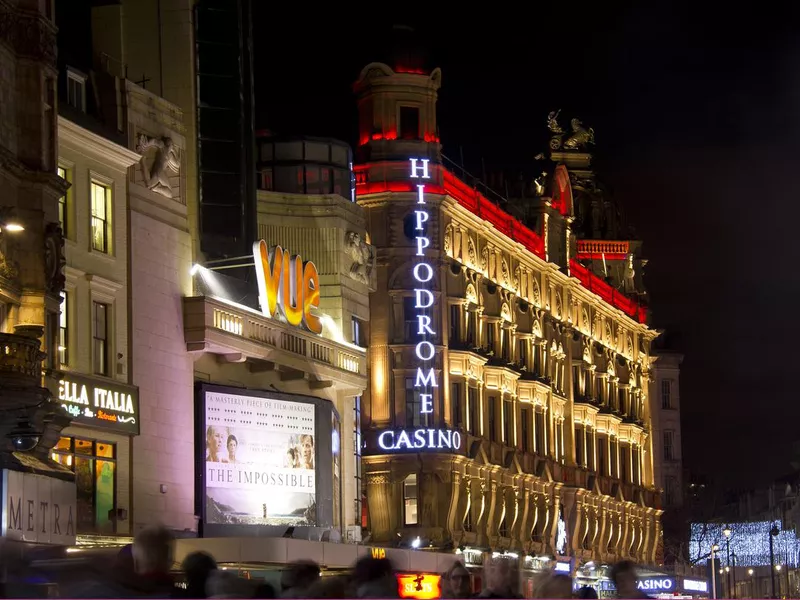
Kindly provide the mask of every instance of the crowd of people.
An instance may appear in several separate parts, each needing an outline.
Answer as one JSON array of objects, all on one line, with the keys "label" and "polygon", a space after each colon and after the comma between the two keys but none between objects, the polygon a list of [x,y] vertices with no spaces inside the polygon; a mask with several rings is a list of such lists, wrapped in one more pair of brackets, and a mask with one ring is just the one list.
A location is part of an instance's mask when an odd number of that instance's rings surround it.
[{"label": "crowd of people", "polygon": [[[368,557],[360,559],[346,574],[323,576],[320,566],[312,561],[297,561],[286,566],[275,586],[263,581],[258,582],[239,577],[235,571],[219,568],[213,557],[203,551],[187,555],[181,565],[182,576],[176,578],[174,571],[174,536],[163,528],[149,528],[137,535],[133,544],[122,549],[116,557],[114,564],[103,572],[60,590],[61,597],[80,598],[261,598],[399,598],[399,592],[395,570],[389,559]],[[519,578],[514,562],[502,557],[487,559],[482,572],[482,590],[476,594],[473,588],[473,578],[463,563],[455,561],[441,577],[441,598],[520,598]],[[540,575],[533,588],[533,598],[598,598],[595,590],[589,586],[575,591],[572,579],[564,574],[549,573]],[[636,565],[626,561],[612,567],[611,577],[617,587],[617,598],[647,598],[637,588]]]}]

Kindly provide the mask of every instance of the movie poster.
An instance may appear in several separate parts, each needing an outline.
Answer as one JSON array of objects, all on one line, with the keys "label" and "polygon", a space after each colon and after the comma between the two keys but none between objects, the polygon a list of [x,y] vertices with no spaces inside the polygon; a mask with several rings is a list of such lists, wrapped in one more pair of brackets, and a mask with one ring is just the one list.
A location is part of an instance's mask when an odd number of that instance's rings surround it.
[{"label": "movie poster", "polygon": [[206,522],[210,524],[316,526],[315,416],[313,404],[208,391],[205,395],[206,438],[205,463]]}]

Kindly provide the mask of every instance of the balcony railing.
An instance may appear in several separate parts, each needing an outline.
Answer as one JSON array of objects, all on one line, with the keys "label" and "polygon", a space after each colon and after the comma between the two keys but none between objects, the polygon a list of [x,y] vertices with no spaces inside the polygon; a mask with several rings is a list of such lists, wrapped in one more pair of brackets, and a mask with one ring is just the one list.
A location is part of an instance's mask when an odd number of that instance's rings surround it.
[{"label": "balcony railing", "polygon": [[297,359],[319,366],[330,368],[354,375],[366,377],[366,355],[365,350],[310,333],[266,317],[251,309],[236,306],[212,297],[197,296],[184,298],[184,329],[187,346],[190,350],[205,349],[210,352],[220,354],[241,354],[246,357],[272,361],[281,364],[281,358],[274,353],[281,352],[296,366]]}]

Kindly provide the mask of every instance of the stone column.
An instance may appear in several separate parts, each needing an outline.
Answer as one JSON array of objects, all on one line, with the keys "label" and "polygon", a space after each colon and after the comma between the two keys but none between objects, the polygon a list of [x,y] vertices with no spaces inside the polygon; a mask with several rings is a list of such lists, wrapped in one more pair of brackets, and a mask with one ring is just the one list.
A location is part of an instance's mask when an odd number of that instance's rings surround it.
[{"label": "stone column", "polygon": [[389,541],[394,528],[392,520],[393,489],[390,479],[392,475],[389,471],[366,473],[366,491],[372,535],[375,541]]}]

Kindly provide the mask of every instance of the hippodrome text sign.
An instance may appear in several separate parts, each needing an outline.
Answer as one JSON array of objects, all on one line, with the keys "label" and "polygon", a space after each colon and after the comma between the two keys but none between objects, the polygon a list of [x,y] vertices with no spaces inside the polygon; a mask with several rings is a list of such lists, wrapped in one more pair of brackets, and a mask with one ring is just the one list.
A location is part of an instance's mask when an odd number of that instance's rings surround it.
[{"label": "hippodrome text sign", "polygon": [[309,331],[318,335],[322,333],[322,320],[311,312],[312,307],[318,309],[320,302],[320,288],[318,271],[313,262],[303,262],[300,255],[291,255],[279,246],[267,247],[266,241],[262,240],[253,244],[253,253],[258,282],[260,303],[263,315],[272,318],[280,318],[294,326],[303,326]]},{"label": "hippodrome text sign", "polygon": [[[434,389],[439,387],[435,367],[436,348],[434,344],[436,337],[432,318],[435,296],[429,288],[434,278],[434,270],[424,252],[431,246],[426,224],[430,219],[425,194],[425,180],[430,179],[429,159],[410,158],[410,178],[416,182],[417,193],[413,218],[415,258],[412,274],[415,284],[413,292],[415,315],[417,341],[414,351],[418,363],[414,380],[414,388],[419,404],[419,412],[423,415],[434,415]],[[424,427],[416,429],[388,430],[381,432],[378,438],[378,446],[385,451],[434,450],[459,450],[461,446],[461,436],[459,432],[443,428],[436,429]],[[423,417],[424,422],[433,417]]]}]

